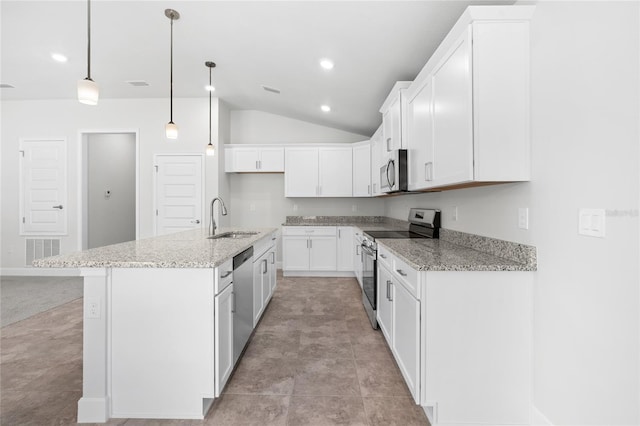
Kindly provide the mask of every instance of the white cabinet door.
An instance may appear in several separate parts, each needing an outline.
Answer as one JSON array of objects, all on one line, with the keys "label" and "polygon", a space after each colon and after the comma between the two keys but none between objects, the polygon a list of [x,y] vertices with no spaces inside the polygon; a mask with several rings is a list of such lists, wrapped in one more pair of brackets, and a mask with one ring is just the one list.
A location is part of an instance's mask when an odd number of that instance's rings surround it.
[{"label": "white cabinet door", "polygon": [[[319,160],[318,195],[324,197],[350,197],[353,195],[352,174],[352,149],[350,145],[346,147],[327,147],[319,148]],[[306,173],[313,173],[310,169]]]},{"label": "white cabinet door", "polygon": [[264,306],[263,303],[263,284],[264,276],[262,272],[263,263],[258,260],[253,263],[253,327],[255,328],[263,311]]},{"label": "white cabinet door", "polygon": [[401,133],[401,96],[399,92],[395,100],[390,105],[387,111],[383,115],[383,145],[386,152],[390,152],[394,150],[402,148]]},{"label": "white cabinet door", "polygon": [[291,147],[285,149],[285,197],[317,197],[319,192],[318,175],[319,168],[318,155],[318,148]]},{"label": "white cabinet door", "polygon": [[233,171],[240,172],[247,172],[258,171],[259,167],[257,166],[259,165],[260,153],[258,148],[234,148],[230,151],[232,152],[233,167]]},{"label": "white cabinet door", "polygon": [[359,145],[353,147],[353,197],[366,197],[371,196],[371,147],[370,142],[365,144]]},{"label": "white cabinet door", "polygon": [[392,350],[407,385],[415,401],[419,401],[419,365],[420,361],[419,357],[420,345],[420,302],[400,283],[395,281],[393,285],[392,298],[392,319],[391,323],[392,331]]},{"label": "white cabinet door", "polygon": [[267,148],[261,148],[260,153],[259,164],[258,162],[260,172],[284,172],[284,148],[280,147],[269,147]]},{"label": "white cabinet door", "polygon": [[214,353],[215,365],[215,396],[219,397],[233,369],[233,309],[234,285],[231,284],[215,297],[215,349]]},{"label": "white cabinet door", "polygon": [[314,236],[309,238],[310,251],[309,252],[309,271],[335,271],[337,266],[336,249],[336,236]]},{"label": "white cabinet door", "polygon": [[283,270],[288,271],[309,271],[309,239],[305,236],[283,236],[282,240],[283,250]]},{"label": "white cabinet door", "polygon": [[337,242],[337,271],[354,271],[354,254],[353,243],[354,239],[353,228],[341,226],[337,228],[338,235]]},{"label": "white cabinet door", "polygon": [[408,190],[414,190],[425,189],[431,186],[434,165],[433,152],[434,148],[433,129],[433,88],[431,76],[421,86],[409,94],[407,102],[407,128],[408,170]]},{"label": "white cabinet door", "polygon": [[393,290],[393,279],[390,271],[384,266],[378,263],[378,275],[377,310],[377,319],[379,327],[388,343],[391,348],[393,348],[392,310]]},{"label": "white cabinet door", "polygon": [[433,153],[432,186],[438,186],[467,182],[473,180],[473,126],[472,107],[473,103],[472,88],[471,43],[471,28],[469,28],[438,65],[435,70],[433,77],[433,134],[434,146]]},{"label": "white cabinet door", "polygon": [[381,125],[372,137],[371,142],[371,175],[372,195],[375,196],[381,195],[382,193],[380,186],[380,168],[382,165],[382,127]]}]

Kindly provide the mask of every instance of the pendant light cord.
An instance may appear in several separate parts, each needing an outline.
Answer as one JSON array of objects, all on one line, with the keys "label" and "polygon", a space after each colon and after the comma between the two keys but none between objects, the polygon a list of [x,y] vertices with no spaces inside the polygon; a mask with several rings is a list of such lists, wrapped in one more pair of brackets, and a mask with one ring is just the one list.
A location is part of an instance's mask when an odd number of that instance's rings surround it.
[{"label": "pendant light cord", "polygon": [[170,81],[170,123],[173,123],[172,117],[173,105],[173,25],[174,19],[172,15],[171,20],[171,30],[170,43],[171,43],[170,50]]},{"label": "pendant light cord", "polygon": [[87,41],[88,39],[87,54],[87,79],[91,81],[91,4],[89,0],[87,2],[87,19],[88,24],[87,26],[88,34]]},{"label": "pendant light cord", "polygon": [[212,112],[212,93],[211,89],[212,85],[212,67],[209,67],[210,74],[209,83],[209,135],[209,144],[212,144],[211,133],[212,122],[211,118]]}]

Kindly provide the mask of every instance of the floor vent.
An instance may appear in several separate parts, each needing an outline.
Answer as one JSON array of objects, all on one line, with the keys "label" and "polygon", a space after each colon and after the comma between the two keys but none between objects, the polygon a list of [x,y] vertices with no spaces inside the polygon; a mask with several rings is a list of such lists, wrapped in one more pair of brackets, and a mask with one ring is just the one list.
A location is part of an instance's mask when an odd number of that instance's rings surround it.
[{"label": "floor vent", "polygon": [[27,238],[26,241],[26,252],[25,250],[26,265],[31,266],[33,260],[39,259],[60,254],[60,239]]}]

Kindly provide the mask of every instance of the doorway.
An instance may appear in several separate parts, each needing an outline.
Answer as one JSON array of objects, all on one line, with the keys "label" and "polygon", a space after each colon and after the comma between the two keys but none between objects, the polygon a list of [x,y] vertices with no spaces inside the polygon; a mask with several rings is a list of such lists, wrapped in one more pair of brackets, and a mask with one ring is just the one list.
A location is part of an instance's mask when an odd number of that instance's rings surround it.
[{"label": "doorway", "polygon": [[101,132],[82,132],[81,137],[81,155],[82,175],[80,192],[82,201],[81,228],[81,246],[84,250],[138,239],[138,132],[124,132],[103,131]]}]

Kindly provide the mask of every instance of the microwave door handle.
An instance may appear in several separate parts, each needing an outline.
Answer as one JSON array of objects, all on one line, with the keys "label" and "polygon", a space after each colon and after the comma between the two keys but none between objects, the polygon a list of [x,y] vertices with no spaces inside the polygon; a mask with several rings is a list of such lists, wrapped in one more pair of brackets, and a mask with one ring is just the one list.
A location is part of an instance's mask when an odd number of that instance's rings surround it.
[{"label": "microwave door handle", "polygon": [[386,176],[389,187],[389,189],[392,189],[395,184],[395,177],[394,175],[393,184],[392,181],[389,175],[390,169],[393,168],[393,173],[395,176],[395,165],[393,160],[389,160],[387,164]]}]

